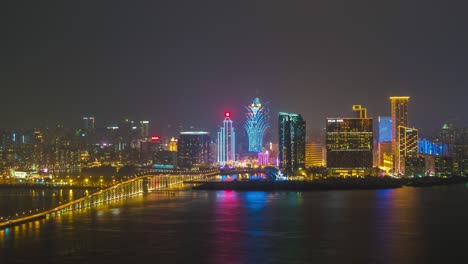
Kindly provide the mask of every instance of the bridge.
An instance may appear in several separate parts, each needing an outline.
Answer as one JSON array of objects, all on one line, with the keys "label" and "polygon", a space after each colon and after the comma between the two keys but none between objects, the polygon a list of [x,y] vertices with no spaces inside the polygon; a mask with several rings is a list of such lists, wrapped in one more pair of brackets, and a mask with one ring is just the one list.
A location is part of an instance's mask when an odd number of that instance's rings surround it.
[{"label": "bridge", "polygon": [[172,186],[184,183],[190,181],[197,181],[206,180],[220,173],[220,170],[209,170],[197,173],[176,174],[157,174],[156,169],[135,174],[134,177],[129,180],[117,184],[108,188],[100,190],[92,194],[59,206],[54,208],[33,214],[12,219],[5,219],[5,221],[0,223],[0,229],[44,218],[54,217],[63,213],[92,207],[139,194],[157,190],[166,190]]}]

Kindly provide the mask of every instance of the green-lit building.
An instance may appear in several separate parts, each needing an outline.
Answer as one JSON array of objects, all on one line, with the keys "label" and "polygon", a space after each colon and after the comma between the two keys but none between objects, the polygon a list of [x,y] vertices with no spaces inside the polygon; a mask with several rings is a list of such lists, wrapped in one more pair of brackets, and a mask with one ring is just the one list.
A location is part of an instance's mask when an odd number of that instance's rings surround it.
[{"label": "green-lit building", "polygon": [[306,123],[300,114],[279,112],[279,155],[278,157],[280,170],[283,170],[286,175],[299,175],[298,170],[305,167],[305,155],[306,133]]}]

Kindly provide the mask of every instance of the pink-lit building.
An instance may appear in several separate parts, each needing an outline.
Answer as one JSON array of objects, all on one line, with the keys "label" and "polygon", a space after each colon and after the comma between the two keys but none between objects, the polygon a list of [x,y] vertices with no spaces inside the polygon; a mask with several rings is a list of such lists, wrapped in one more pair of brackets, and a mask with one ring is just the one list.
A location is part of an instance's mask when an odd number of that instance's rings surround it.
[{"label": "pink-lit building", "polygon": [[258,154],[258,166],[266,166],[270,164],[270,156],[269,151],[265,150],[259,153]]}]

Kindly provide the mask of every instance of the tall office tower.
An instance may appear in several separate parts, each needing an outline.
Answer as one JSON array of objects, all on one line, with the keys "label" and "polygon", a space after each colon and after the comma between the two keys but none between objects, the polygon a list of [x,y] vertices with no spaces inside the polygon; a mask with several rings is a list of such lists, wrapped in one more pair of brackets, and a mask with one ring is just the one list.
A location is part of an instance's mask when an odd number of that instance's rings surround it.
[{"label": "tall office tower", "polygon": [[321,143],[308,143],[306,144],[305,159],[305,166],[308,167],[319,167],[324,166],[323,151],[323,147]]},{"label": "tall office tower", "polygon": [[268,110],[265,106],[261,104],[259,98],[255,98],[252,104],[245,108],[249,111],[246,115],[246,122],[244,127],[247,133],[249,142],[248,147],[248,152],[261,152],[263,145],[263,138],[268,127],[269,127],[268,118]]},{"label": "tall office tower", "polygon": [[392,153],[394,161],[393,164],[393,168],[396,173],[400,171],[399,151],[398,144],[399,146],[398,140],[400,139],[398,126],[408,127],[408,104],[410,97],[406,96],[390,96],[391,104],[392,130]]},{"label": "tall office tower", "polygon": [[140,121],[140,129],[141,137],[144,138],[148,138],[149,134],[149,121]]},{"label": "tall office tower", "polygon": [[327,118],[326,129],[326,137],[327,165],[331,175],[348,176],[361,176],[371,174],[373,163],[373,133],[372,118],[367,118],[367,114],[357,118]]},{"label": "tall office tower", "polygon": [[208,167],[210,164],[209,156],[210,158],[210,143],[209,132],[188,131],[190,132],[180,132],[180,136],[178,142],[178,153],[177,151],[178,164],[181,168],[192,169],[203,167]]},{"label": "tall office tower", "polygon": [[217,145],[218,143],[217,153],[218,153],[217,157],[217,161],[220,165],[224,165],[228,163],[235,163],[236,159],[235,148],[235,133],[232,120],[231,119],[231,113],[226,111],[224,120],[223,125],[218,133],[218,138]]},{"label": "tall office tower", "polygon": [[83,117],[84,125],[84,127],[83,128],[87,130],[94,130],[95,128],[95,118],[93,117]]},{"label": "tall office tower", "polygon": [[398,131],[398,126],[401,126],[408,127],[408,106],[409,98],[411,97],[405,96],[396,96],[394,97],[390,97],[391,102],[391,106],[392,128],[392,138],[395,142],[396,141],[398,137],[397,135]]},{"label": "tall office tower", "polygon": [[301,115],[297,114],[280,112],[279,115],[279,154],[278,158],[279,162],[279,167],[283,170],[286,175],[291,175],[297,172],[298,169],[305,166],[305,151],[306,129],[306,124]]},{"label": "tall office tower", "polygon": [[397,170],[396,172],[405,175],[405,159],[416,157],[418,153],[418,129],[401,126],[398,126],[398,136],[399,136],[398,140],[397,149],[396,164],[395,166]]}]

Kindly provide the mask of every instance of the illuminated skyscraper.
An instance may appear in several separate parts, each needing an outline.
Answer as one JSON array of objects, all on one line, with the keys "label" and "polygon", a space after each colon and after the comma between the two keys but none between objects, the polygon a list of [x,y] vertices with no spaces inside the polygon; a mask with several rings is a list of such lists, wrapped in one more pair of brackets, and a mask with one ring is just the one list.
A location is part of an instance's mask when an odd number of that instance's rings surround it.
[{"label": "illuminated skyscraper", "polygon": [[263,142],[263,138],[265,134],[266,130],[269,126],[268,121],[267,122],[268,117],[267,110],[264,105],[261,104],[259,98],[255,98],[252,104],[246,107],[247,110],[245,127],[248,137],[249,144],[248,147],[248,151],[253,152],[262,152]]},{"label": "illuminated skyscraper", "polygon": [[397,143],[398,141],[397,148],[396,164],[395,166],[398,172],[404,175],[405,173],[405,159],[417,156],[418,152],[418,129],[401,126],[398,126],[398,133],[397,133],[399,137]]},{"label": "illuminated skyscraper", "polygon": [[373,133],[372,118],[367,118],[367,113],[362,112],[359,118],[327,118],[326,131],[326,136],[327,166],[331,175],[352,176],[361,176],[371,174],[373,163]]},{"label": "illuminated skyscraper", "polygon": [[278,157],[280,169],[284,170],[284,173],[288,175],[294,174],[298,169],[305,166],[306,123],[303,119],[301,115],[289,113],[279,112],[279,155]]},{"label": "illuminated skyscraper", "polygon": [[399,131],[400,133],[399,126],[408,127],[408,103],[410,97],[406,96],[394,96],[390,97],[391,103],[392,130],[392,152],[394,159],[394,163],[393,165],[395,172],[401,172],[402,168],[400,155],[399,140],[400,138]]},{"label": "illuminated skyscraper", "polygon": [[180,132],[180,137],[178,141],[178,153],[177,151],[178,165],[182,168],[187,168],[191,169],[193,168],[208,167],[210,164],[209,158],[210,156],[210,140],[208,132],[199,132],[192,131],[188,132]]},{"label": "illuminated skyscraper", "polygon": [[408,106],[409,98],[411,97],[405,96],[399,96],[397,97],[390,97],[391,102],[391,106],[392,128],[392,138],[395,142],[396,141],[398,137],[397,132],[398,134],[398,126],[401,126],[408,127]]},{"label": "illuminated skyscraper", "polygon": [[218,147],[217,149],[218,153],[217,157],[217,161],[220,165],[224,165],[227,163],[233,163],[236,161],[235,146],[235,133],[232,120],[230,119],[231,115],[229,112],[226,112],[224,122],[223,120],[223,125],[218,133]]}]

